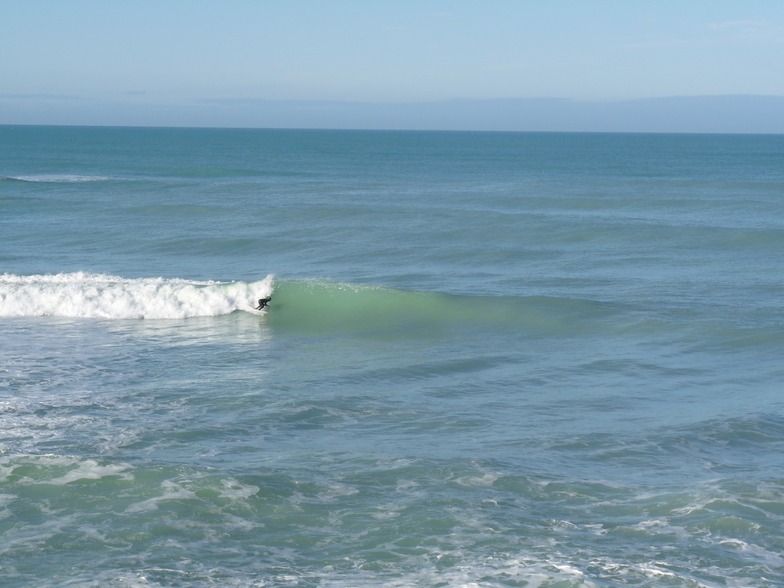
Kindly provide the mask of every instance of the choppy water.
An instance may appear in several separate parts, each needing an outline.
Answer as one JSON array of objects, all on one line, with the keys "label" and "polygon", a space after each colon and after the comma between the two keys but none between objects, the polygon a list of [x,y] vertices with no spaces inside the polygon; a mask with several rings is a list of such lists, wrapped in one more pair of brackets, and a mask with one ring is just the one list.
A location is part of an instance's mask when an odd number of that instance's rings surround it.
[{"label": "choppy water", "polygon": [[[784,136],[432,133],[0,127],[0,575],[4,586],[771,586],[784,585]],[[271,294],[267,312],[252,312],[256,299]]]}]

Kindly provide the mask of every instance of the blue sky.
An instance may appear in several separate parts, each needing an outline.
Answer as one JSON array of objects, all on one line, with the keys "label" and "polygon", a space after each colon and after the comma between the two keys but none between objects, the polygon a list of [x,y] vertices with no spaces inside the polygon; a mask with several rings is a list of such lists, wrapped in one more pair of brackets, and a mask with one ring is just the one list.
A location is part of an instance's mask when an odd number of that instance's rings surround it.
[{"label": "blue sky", "polygon": [[300,101],[395,104],[463,100],[553,98],[596,103],[676,96],[749,95],[784,96],[784,0],[472,0],[363,0],[133,0],[4,0],[0,36],[0,123],[149,124],[221,124],[221,115],[234,126],[242,126],[241,110],[270,101]]}]

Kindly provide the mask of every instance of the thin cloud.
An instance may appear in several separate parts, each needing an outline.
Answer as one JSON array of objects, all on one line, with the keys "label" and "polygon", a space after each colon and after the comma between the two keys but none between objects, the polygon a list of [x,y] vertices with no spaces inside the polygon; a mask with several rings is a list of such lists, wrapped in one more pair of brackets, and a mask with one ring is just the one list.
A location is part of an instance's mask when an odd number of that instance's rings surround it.
[{"label": "thin cloud", "polygon": [[730,39],[738,41],[755,42],[784,42],[784,28],[769,21],[759,20],[733,20],[708,23],[706,28],[714,34],[721,35]]},{"label": "thin cloud", "polygon": [[705,24],[703,29],[689,36],[678,36],[670,35],[631,40],[620,45],[625,49],[633,49],[652,50],[711,46],[716,44],[733,43],[784,43],[784,29],[769,21],[759,20],[733,20],[731,21],[716,21]]},{"label": "thin cloud", "polygon": [[766,21],[752,20],[733,20],[735,21],[712,22],[707,25],[709,29],[717,31],[733,31],[766,30],[770,29],[772,25]]},{"label": "thin cloud", "polygon": [[58,94],[28,93],[29,94],[19,93],[0,93],[0,99],[7,100],[22,100],[45,101],[65,101],[82,100],[82,98],[74,95]]}]

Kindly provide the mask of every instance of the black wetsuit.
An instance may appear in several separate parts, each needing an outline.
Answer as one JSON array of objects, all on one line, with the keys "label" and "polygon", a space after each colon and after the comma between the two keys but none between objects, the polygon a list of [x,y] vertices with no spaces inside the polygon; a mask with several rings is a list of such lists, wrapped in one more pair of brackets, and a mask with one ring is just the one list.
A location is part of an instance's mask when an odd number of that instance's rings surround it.
[{"label": "black wetsuit", "polygon": [[271,301],[271,297],[266,297],[268,298],[263,298],[258,300],[259,306],[255,309],[257,310],[261,310],[266,307],[267,304]]}]

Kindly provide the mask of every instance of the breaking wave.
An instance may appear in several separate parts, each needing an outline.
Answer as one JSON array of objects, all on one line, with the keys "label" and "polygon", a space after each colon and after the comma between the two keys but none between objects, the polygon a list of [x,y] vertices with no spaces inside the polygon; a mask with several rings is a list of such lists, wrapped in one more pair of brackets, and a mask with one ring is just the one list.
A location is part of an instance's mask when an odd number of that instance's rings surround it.
[{"label": "breaking wave", "polygon": [[0,317],[26,317],[49,316],[83,318],[126,319],[176,319],[224,315],[240,310],[251,311],[259,297],[272,295],[273,279],[271,275],[254,282],[242,282],[192,281],[183,279],[145,278],[130,279],[112,275],[78,272],[52,275],[37,275],[25,276],[6,274],[0,276]]}]

